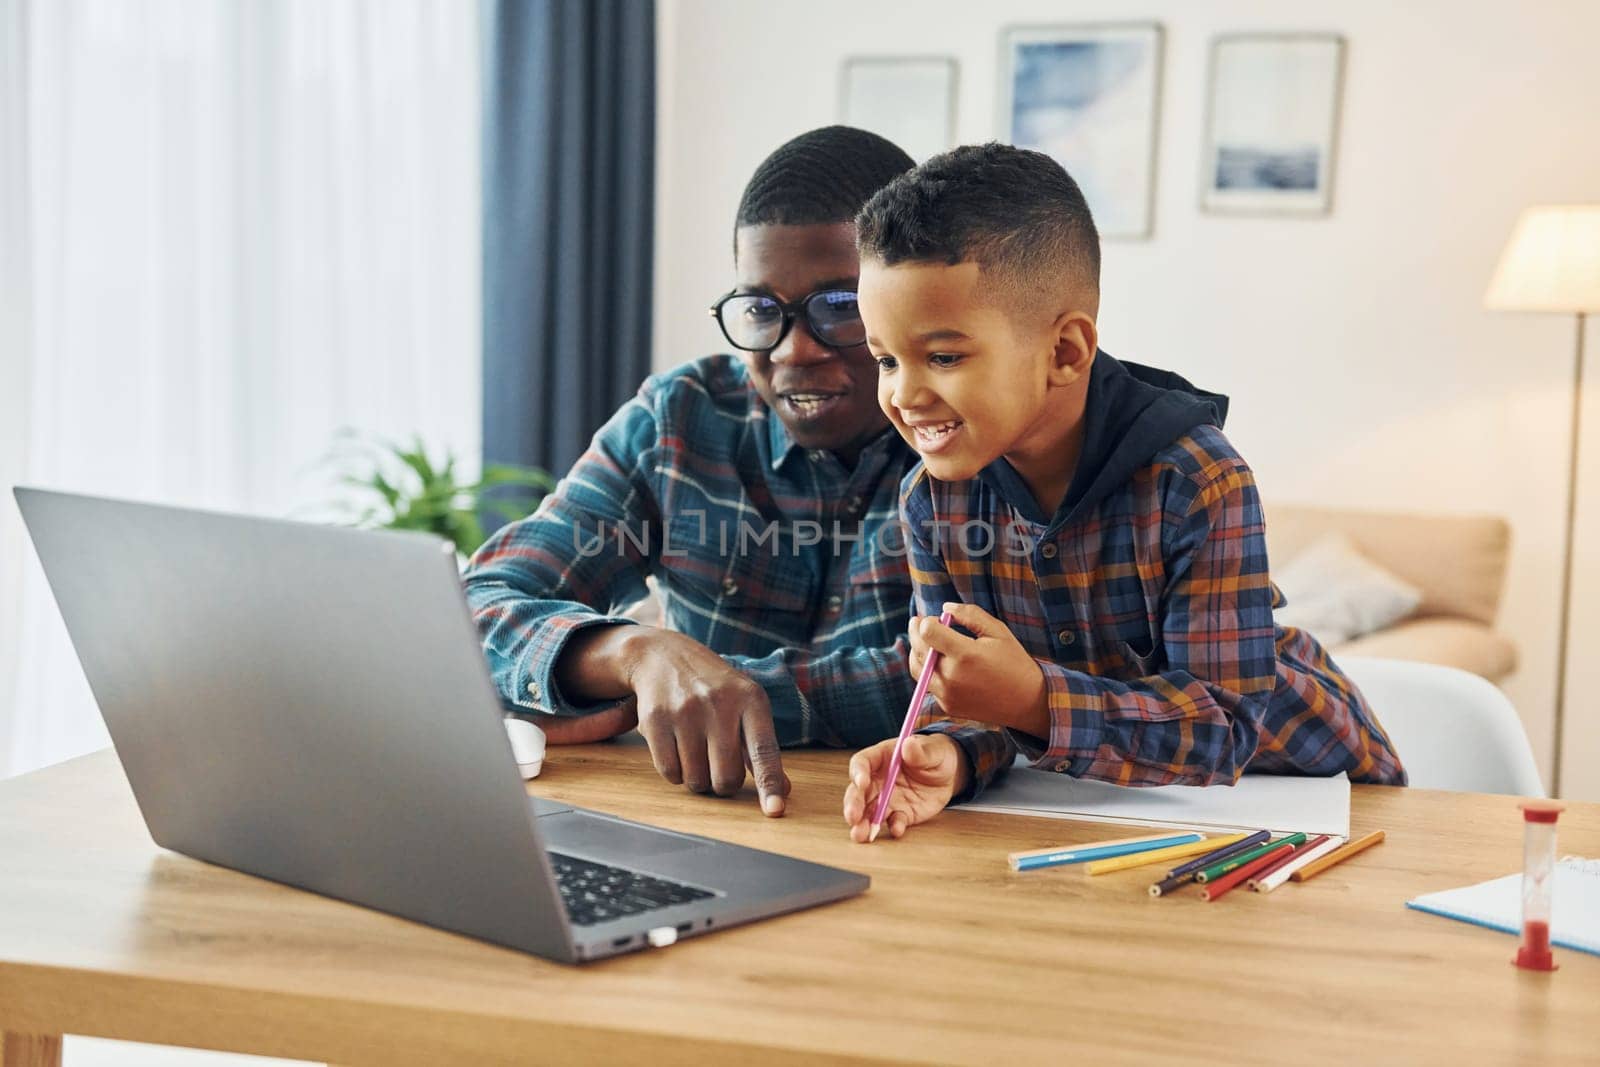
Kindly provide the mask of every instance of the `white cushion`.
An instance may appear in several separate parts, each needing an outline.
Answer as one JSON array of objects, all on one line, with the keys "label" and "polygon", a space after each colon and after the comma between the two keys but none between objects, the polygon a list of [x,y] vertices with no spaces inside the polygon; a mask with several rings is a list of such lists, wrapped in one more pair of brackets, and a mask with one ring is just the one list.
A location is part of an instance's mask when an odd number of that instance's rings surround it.
[{"label": "white cushion", "polygon": [[1411,614],[1422,600],[1422,591],[1363,556],[1348,536],[1337,532],[1318,539],[1272,576],[1288,603],[1274,613],[1278,624],[1307,630],[1328,647],[1383,628]]}]

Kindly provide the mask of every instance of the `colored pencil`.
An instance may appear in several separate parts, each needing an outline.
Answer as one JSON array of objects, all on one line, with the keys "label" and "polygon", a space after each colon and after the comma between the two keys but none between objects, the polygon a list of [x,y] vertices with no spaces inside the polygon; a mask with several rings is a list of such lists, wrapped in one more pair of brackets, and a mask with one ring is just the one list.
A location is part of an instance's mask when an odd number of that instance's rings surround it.
[{"label": "colored pencil", "polygon": [[1160,834],[1090,843],[1084,845],[1066,846],[1010,853],[1007,858],[1013,871],[1026,871],[1102,859],[1155,850],[1199,840],[1203,836],[1195,832],[1169,832]]},{"label": "colored pencil", "polygon": [[1318,859],[1334,851],[1343,845],[1345,839],[1332,835],[1318,847],[1298,849],[1292,860],[1255,880],[1251,888],[1258,892],[1270,892],[1286,882],[1295,871]]},{"label": "colored pencil", "polygon": [[1252,862],[1266,852],[1278,846],[1286,843],[1298,846],[1305,841],[1305,836],[1302,832],[1280,838],[1201,870],[1196,875],[1195,880],[1202,885],[1212,880],[1232,872]]},{"label": "colored pencil", "polygon": [[1282,856],[1292,855],[1297,846],[1284,839],[1251,862],[1206,884],[1201,890],[1199,895],[1202,900],[1209,902],[1215,901],[1236,886],[1244,882],[1255,873],[1276,864]]},{"label": "colored pencil", "polygon": [[1171,893],[1177,889],[1193,881],[1195,872],[1191,871],[1183,875],[1177,876],[1170,876],[1157,883],[1150,885],[1148,892],[1151,897],[1160,897]]},{"label": "colored pencil", "polygon": [[[875,841],[888,814],[890,801],[901,766],[903,746],[913,730],[940,655],[937,650],[930,649],[926,658],[892,752],[883,787],[875,808],[869,832],[869,842]],[[949,612],[942,612],[939,621],[948,627],[953,619]]]},{"label": "colored pencil", "polygon": [[1250,834],[1242,839],[1170,870],[1167,877],[1149,887],[1149,896],[1156,897],[1166,895],[1193,881],[1199,870],[1253,849],[1266,842],[1270,837],[1269,831],[1261,830]]},{"label": "colored pencil", "polygon": [[1256,889],[1260,880],[1271,875],[1297,857],[1303,855],[1307,850],[1318,847],[1329,840],[1329,835],[1319,835],[1310,839],[1291,854],[1282,856],[1272,865],[1259,870],[1246,880],[1246,884],[1252,889]]},{"label": "colored pencil", "polygon": [[1235,843],[1246,835],[1235,834],[1227,837],[1198,840],[1151,851],[1141,852],[1089,862],[1084,869],[1092,876],[1153,864],[1161,863],[1209,851],[1215,851],[1218,843]]},{"label": "colored pencil", "polygon": [[1167,871],[1169,878],[1193,873],[1267,842],[1270,838],[1270,832],[1266,830],[1259,830],[1230,845],[1224,846],[1211,853]]},{"label": "colored pencil", "polygon": [[1291,876],[1292,880],[1298,882],[1307,881],[1323,871],[1383,841],[1386,833],[1382,830],[1377,830],[1356,841],[1351,842],[1296,871]]}]

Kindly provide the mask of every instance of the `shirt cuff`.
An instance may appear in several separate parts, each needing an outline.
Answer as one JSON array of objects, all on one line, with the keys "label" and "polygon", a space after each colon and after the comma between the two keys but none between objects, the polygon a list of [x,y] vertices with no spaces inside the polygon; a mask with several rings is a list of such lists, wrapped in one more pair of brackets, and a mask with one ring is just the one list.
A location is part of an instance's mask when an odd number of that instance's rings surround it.
[{"label": "shirt cuff", "polygon": [[581,615],[546,618],[538,639],[531,641],[528,653],[517,672],[513,702],[517,707],[536,714],[560,717],[579,717],[615,707],[621,700],[605,700],[593,702],[576,702],[568,699],[557,684],[555,668],[569,641],[586,630],[602,626],[637,625],[636,620],[621,616]]},{"label": "shirt cuff", "polygon": [[843,747],[842,742],[833,736],[817,737],[813,731],[814,718],[810,703],[785,662],[785,649],[779,650],[759,659],[737,654],[722,654],[721,658],[732,669],[749,678],[762,688],[767,696],[776,738],[782,749],[821,741],[831,747]]},{"label": "shirt cuff", "polygon": [[1072,686],[1074,672],[1049,662],[1038,661],[1045,679],[1047,707],[1050,715],[1050,736],[1046,740],[1006,727],[1005,732],[1020,753],[1033,767],[1079,777],[1091,766],[1103,742],[1106,727],[1104,713],[1097,708],[1083,706]]},{"label": "shirt cuff", "polygon": [[1003,731],[966,722],[946,720],[924,726],[916,732],[922,734],[941,734],[949,737],[957,743],[968,770],[968,783],[965,789],[951,797],[950,805],[969,802],[978,798],[986,789],[1002,782],[1008,773],[1016,751]]}]

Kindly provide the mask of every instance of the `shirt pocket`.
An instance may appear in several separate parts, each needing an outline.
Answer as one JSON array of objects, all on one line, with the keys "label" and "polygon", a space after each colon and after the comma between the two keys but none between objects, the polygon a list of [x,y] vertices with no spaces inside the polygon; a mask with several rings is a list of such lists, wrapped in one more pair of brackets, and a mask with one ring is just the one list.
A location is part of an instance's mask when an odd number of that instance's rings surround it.
[{"label": "shirt pocket", "polygon": [[659,559],[659,578],[672,597],[681,598],[692,611],[717,613],[751,619],[764,612],[800,615],[811,610],[815,583],[804,558],[796,554],[794,534],[777,527],[743,528],[737,520],[697,514],[679,515],[667,522],[667,539]]},{"label": "shirt pocket", "polygon": [[1165,651],[1159,637],[1151,633],[1143,621],[1135,621],[1118,627],[1110,646],[1121,661],[1121,667],[1116,674],[1123,679],[1145,677],[1159,673],[1166,668]]}]

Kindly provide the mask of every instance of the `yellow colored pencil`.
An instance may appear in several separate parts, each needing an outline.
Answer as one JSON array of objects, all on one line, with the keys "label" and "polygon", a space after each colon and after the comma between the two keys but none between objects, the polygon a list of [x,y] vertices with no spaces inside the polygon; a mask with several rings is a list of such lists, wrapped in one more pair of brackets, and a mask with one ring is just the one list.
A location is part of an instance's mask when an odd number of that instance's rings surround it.
[{"label": "yellow colored pencil", "polygon": [[1230,845],[1248,836],[1243,832],[1173,846],[1153,851],[1138,853],[1089,862],[1084,868],[1089,875],[1097,875],[1182,858],[1207,852]]},{"label": "yellow colored pencil", "polygon": [[1297,883],[1306,881],[1327,869],[1385,840],[1384,830],[1377,830],[1358,840],[1349,843],[1293,872],[1290,877]]}]

